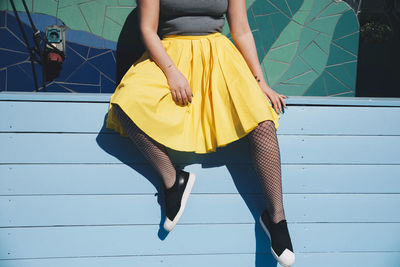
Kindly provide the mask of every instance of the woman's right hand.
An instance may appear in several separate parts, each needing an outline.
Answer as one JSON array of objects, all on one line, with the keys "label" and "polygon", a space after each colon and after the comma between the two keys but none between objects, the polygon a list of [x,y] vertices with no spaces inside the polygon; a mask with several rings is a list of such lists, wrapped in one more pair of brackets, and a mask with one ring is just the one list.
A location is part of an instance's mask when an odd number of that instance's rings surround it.
[{"label": "woman's right hand", "polygon": [[171,93],[174,101],[178,104],[183,105],[189,104],[187,103],[192,101],[193,94],[192,93],[191,89],[187,80],[183,74],[177,69],[175,67],[175,69],[169,72],[167,76],[168,83],[170,87]]}]

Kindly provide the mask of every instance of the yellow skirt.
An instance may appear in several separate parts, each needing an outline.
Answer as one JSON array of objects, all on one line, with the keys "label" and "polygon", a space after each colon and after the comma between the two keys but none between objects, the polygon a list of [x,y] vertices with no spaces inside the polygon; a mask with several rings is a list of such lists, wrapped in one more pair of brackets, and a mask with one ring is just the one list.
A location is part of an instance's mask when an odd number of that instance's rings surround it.
[{"label": "yellow skirt", "polygon": [[154,61],[150,59],[147,50],[142,55],[128,70],[110,98],[109,110],[105,127],[119,132],[123,137],[127,135],[113,111],[113,104],[118,104],[139,128],[156,141],[174,150],[199,153],[215,152],[217,147],[222,147],[243,137],[255,128],[261,121],[272,120],[275,124],[276,131],[279,126],[279,116],[258,84],[241,53],[227,37],[218,31],[207,35],[166,35],[161,41],[167,53],[178,68],[186,78],[193,94],[192,102],[184,106],[177,105],[172,97],[166,76]]}]

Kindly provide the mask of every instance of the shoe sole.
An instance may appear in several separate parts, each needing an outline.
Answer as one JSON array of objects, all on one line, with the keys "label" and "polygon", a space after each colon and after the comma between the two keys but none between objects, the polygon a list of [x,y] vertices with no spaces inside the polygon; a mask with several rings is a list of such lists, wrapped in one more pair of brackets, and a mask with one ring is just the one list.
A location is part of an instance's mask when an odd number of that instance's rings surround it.
[{"label": "shoe sole", "polygon": [[[259,221],[262,227],[268,236],[270,240],[271,244],[271,246],[270,248],[273,255],[277,262],[284,267],[289,267],[293,265],[293,264],[288,265],[281,263],[278,256],[275,252],[272,247],[272,241],[271,236],[269,232],[267,227],[266,226],[263,222],[261,216],[259,217]],[[295,254],[292,252],[291,252],[291,253]],[[290,251],[289,249],[288,251]]]},{"label": "shoe sole", "polygon": [[193,172],[189,174],[188,182],[182,197],[180,209],[179,210],[173,221],[171,221],[167,216],[164,223],[164,229],[169,232],[174,228],[181,217],[183,213],[187,203],[190,194],[194,185],[195,179],[196,181],[196,176]]}]

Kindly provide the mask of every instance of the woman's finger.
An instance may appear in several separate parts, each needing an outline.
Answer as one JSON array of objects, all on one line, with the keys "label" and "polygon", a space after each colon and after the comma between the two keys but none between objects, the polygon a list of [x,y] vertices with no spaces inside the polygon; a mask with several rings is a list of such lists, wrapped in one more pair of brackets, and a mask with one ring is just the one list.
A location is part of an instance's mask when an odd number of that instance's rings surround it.
[{"label": "woman's finger", "polygon": [[185,105],[189,102],[188,101],[185,89],[181,89],[180,93],[182,98],[182,104]]},{"label": "woman's finger", "polygon": [[180,91],[177,90],[176,93],[178,101],[178,104],[182,104],[183,101],[182,98]]}]

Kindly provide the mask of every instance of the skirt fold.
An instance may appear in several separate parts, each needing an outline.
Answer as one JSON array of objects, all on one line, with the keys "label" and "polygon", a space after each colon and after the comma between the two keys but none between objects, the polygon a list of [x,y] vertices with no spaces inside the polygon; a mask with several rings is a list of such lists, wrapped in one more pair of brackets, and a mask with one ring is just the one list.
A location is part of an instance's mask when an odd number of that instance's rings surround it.
[{"label": "skirt fold", "polygon": [[245,136],[264,120],[274,120],[276,131],[279,126],[279,114],[275,111],[257,83],[241,53],[226,36],[217,32],[201,36],[181,35],[165,36],[161,41],[166,51],[174,63],[186,78],[193,93],[192,103],[182,106],[175,103],[172,97],[166,76],[156,63],[150,59],[147,51],[131,66],[110,98],[109,111],[106,122],[106,127],[115,130],[125,137],[127,135],[113,112],[113,104],[118,104],[137,126],[155,140],[168,147],[175,150],[199,153],[207,153],[216,151],[217,147],[222,147]]}]

